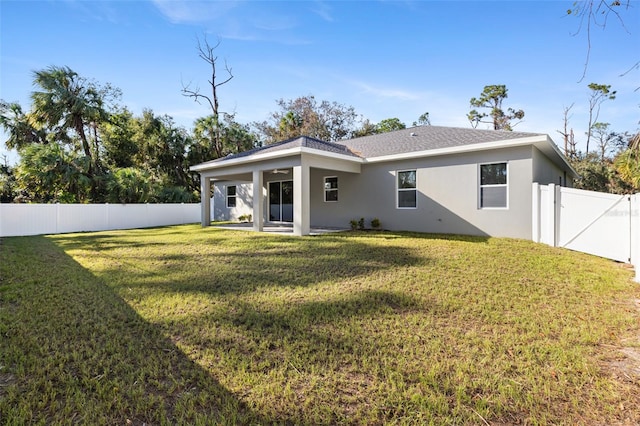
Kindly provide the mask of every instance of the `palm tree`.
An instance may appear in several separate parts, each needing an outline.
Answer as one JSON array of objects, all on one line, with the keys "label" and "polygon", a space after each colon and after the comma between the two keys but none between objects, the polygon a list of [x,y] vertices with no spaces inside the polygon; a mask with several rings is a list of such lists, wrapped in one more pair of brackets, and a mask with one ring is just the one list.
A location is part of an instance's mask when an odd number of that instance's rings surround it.
[{"label": "palm tree", "polygon": [[209,160],[211,159],[220,158],[224,156],[222,144],[220,138],[220,124],[218,118],[212,114],[208,116],[199,118],[194,122],[194,137],[202,146],[207,147],[203,150],[208,154]]},{"label": "palm tree", "polygon": [[109,201],[115,203],[144,203],[149,201],[149,197],[153,190],[153,183],[149,174],[144,170],[133,168],[123,168],[117,170],[112,174],[108,183],[109,195]]},{"label": "palm tree", "polygon": [[615,167],[622,179],[631,184],[637,192],[640,188],[640,131],[630,139],[628,148],[617,157],[615,161]]},{"label": "palm tree", "polygon": [[39,128],[34,124],[32,115],[24,113],[19,103],[10,103],[0,100],[0,126],[8,133],[9,137],[5,142],[7,149],[18,149],[32,143],[47,143],[46,138],[46,133],[43,129]]},{"label": "palm tree", "polygon": [[92,123],[103,121],[107,115],[104,106],[104,94],[93,84],[88,82],[68,67],[60,67],[52,66],[44,70],[34,72],[34,83],[43,90],[32,92],[33,108],[34,116],[38,122],[63,132],[74,131],[80,139],[85,156],[90,159],[88,175],[92,177],[94,169],[97,165],[97,152],[92,153],[85,129]]},{"label": "palm tree", "polygon": [[302,117],[293,111],[288,111],[281,119],[279,123],[279,130],[281,139],[288,139],[294,137],[301,136],[303,124],[304,124]]},{"label": "palm tree", "polygon": [[87,158],[78,156],[75,152],[66,150],[59,144],[52,143],[47,145],[37,144],[28,145],[19,150],[22,160],[16,169],[15,175],[18,188],[27,194],[28,201],[37,202],[88,202],[89,191],[92,183],[86,174]]}]

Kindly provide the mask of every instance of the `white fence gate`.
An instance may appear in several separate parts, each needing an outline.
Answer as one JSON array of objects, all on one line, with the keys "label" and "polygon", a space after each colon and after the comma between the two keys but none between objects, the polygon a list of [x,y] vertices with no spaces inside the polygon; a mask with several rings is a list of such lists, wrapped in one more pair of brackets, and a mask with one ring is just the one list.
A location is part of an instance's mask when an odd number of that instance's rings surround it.
[{"label": "white fence gate", "polygon": [[77,232],[140,228],[173,225],[200,222],[200,204],[195,202],[190,204],[0,204],[0,237],[66,233]]},{"label": "white fence gate", "polygon": [[542,186],[534,183],[533,194],[533,207],[532,240],[550,245],[583,252],[623,262],[631,262],[636,268],[636,280],[640,281],[640,194],[630,195],[618,195],[560,187],[553,184]]}]

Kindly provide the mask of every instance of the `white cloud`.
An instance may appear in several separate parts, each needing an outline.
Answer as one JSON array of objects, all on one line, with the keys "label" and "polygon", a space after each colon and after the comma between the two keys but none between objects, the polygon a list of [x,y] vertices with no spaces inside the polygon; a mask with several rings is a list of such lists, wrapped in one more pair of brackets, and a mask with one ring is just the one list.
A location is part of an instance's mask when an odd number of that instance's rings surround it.
[{"label": "white cloud", "polygon": [[77,11],[84,16],[84,19],[102,21],[106,21],[115,24],[119,24],[122,20],[126,20],[126,17],[119,13],[117,11],[115,7],[107,2],[101,2],[97,1],[93,2],[89,2],[76,0],[65,0],[64,3],[69,7]]},{"label": "white cloud", "polygon": [[415,100],[420,97],[414,92],[410,92],[405,90],[395,88],[387,87],[375,87],[367,83],[360,81],[356,81],[354,80],[349,82],[352,85],[360,89],[363,94],[367,94],[372,95],[376,97],[383,98],[390,98],[404,100]]},{"label": "white cloud", "polygon": [[173,23],[203,23],[220,17],[224,15],[241,4],[241,2],[233,1],[212,1],[208,2],[200,1],[155,0],[152,2],[162,14]]},{"label": "white cloud", "polygon": [[316,1],[313,5],[310,10],[319,16],[324,20],[328,22],[334,22],[334,19],[331,13],[331,8],[326,2],[322,1]]},{"label": "white cloud", "polygon": [[304,45],[309,44],[308,39],[292,33],[301,25],[293,12],[281,11],[275,11],[268,2],[222,1],[188,1],[166,0],[152,0],[156,8],[171,22],[175,24],[196,25],[204,26],[210,34],[215,32],[216,36],[221,38],[242,41],[264,41],[287,45]]}]

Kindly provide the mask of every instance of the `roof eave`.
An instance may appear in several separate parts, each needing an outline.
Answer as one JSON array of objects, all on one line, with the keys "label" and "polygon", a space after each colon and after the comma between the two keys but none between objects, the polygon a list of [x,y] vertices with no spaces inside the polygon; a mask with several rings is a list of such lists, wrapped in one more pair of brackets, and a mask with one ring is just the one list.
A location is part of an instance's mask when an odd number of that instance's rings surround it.
[{"label": "roof eave", "polygon": [[529,145],[535,146],[552,160],[556,165],[567,170],[576,178],[580,177],[548,135],[540,134],[527,137],[463,145],[459,146],[410,152],[374,157],[364,158],[306,147],[297,147],[265,153],[258,153],[243,157],[217,160],[203,163],[190,167],[190,171],[200,172],[238,165],[298,155],[306,153],[363,164],[403,160],[407,159],[438,156],[472,152]]},{"label": "roof eave", "polygon": [[[557,161],[554,161],[557,165],[566,169],[572,174],[574,179],[578,179],[581,177],[577,171],[570,164],[565,156],[549,136],[545,134],[547,145],[535,146],[553,160],[552,156],[555,156]],[[550,152],[549,147],[551,150]]]},{"label": "roof eave", "polygon": [[488,150],[495,149],[543,143],[547,142],[548,136],[540,134],[528,137],[479,143],[467,144],[458,146],[418,151],[374,157],[366,158],[365,163],[371,163],[401,160],[413,158],[437,156]]},{"label": "roof eave", "polygon": [[219,161],[202,163],[190,167],[190,171],[198,172],[238,165],[274,159],[298,155],[305,153],[323,156],[328,158],[344,160],[359,163],[363,163],[363,159],[358,157],[306,147],[297,147],[266,153],[258,153],[244,157],[234,158]]},{"label": "roof eave", "polygon": [[411,152],[366,158],[364,163],[372,163],[402,160],[408,159],[465,153],[520,146],[533,145],[539,149],[552,160],[555,164],[571,173],[575,179],[580,176],[567,161],[565,157],[549,137],[545,134],[534,135],[534,136],[519,138],[463,145],[452,147]]}]

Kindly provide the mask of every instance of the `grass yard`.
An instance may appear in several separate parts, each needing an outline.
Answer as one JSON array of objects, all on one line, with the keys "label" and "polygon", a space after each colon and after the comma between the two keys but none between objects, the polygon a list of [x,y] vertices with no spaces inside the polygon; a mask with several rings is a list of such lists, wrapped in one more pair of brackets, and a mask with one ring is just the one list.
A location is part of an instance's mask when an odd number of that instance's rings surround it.
[{"label": "grass yard", "polygon": [[192,226],[41,237],[7,238],[0,240],[0,424],[103,424],[107,425],[242,424],[399,424],[472,425],[615,424],[640,424],[640,369],[629,360],[640,348],[640,286],[632,281],[632,271],[607,260],[524,241],[380,232],[344,233],[302,238]]}]

